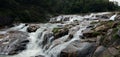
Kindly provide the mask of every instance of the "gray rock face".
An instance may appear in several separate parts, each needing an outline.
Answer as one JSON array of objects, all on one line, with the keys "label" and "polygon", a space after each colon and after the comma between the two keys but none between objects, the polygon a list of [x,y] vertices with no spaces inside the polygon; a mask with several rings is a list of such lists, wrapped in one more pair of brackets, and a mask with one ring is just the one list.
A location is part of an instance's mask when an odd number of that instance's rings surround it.
[{"label": "gray rock face", "polygon": [[56,39],[63,36],[68,34],[69,33],[69,29],[60,29],[56,34],[55,32],[54,36]]},{"label": "gray rock face", "polygon": [[60,55],[60,57],[91,57],[91,56],[93,53],[96,47],[94,43],[82,42],[84,43],[77,41],[74,42],[69,45],[63,50],[62,51]]},{"label": "gray rock face", "polygon": [[106,49],[104,46],[100,46],[98,47],[97,47],[96,51],[94,53],[94,57],[97,57],[101,55]]},{"label": "gray rock face", "polygon": [[52,38],[53,34],[54,33],[46,32],[44,35],[44,39],[41,45],[45,46],[49,41],[51,39],[52,42],[51,36]]},{"label": "gray rock face", "polygon": [[16,31],[9,31],[11,32],[7,32],[5,37],[1,38],[0,43],[0,54],[7,55],[12,55],[17,54],[22,51],[26,49],[26,44],[30,41],[27,39],[28,35],[28,34],[24,32]]}]

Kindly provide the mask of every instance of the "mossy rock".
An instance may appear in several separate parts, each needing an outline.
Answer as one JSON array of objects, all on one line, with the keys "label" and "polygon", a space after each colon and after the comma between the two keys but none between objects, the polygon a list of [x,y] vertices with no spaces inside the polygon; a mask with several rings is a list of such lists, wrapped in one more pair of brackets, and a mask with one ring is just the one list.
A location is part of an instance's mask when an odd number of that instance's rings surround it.
[{"label": "mossy rock", "polygon": [[119,35],[116,33],[112,35],[113,40],[115,40],[120,39]]},{"label": "mossy rock", "polygon": [[62,28],[54,28],[52,31],[54,34],[60,32],[58,31]]},{"label": "mossy rock", "polygon": [[101,32],[91,31],[87,32],[84,32],[83,35],[84,36],[88,38],[91,37],[98,37],[96,36],[101,35]]}]

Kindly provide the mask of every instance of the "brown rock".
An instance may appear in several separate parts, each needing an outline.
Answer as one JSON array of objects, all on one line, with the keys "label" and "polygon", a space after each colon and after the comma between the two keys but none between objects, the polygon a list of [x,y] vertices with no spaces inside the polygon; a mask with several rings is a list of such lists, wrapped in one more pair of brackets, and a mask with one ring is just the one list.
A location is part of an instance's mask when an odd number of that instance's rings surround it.
[{"label": "brown rock", "polygon": [[96,26],[95,31],[107,31],[108,29],[108,27],[104,25],[102,25],[97,27]]},{"label": "brown rock", "polygon": [[114,56],[119,54],[119,51],[113,47],[109,47],[111,48],[108,48],[109,52],[113,55],[114,55]]},{"label": "brown rock", "polygon": [[[102,47],[98,47],[100,48],[97,48],[97,52],[95,51],[94,57],[119,57],[119,51],[113,47],[109,47],[108,49]],[[99,51],[99,52],[98,53],[98,51]]]},{"label": "brown rock", "polygon": [[67,29],[62,29],[58,30],[58,32],[54,34],[54,37],[57,38],[61,37],[68,34],[69,30],[66,28]]},{"label": "brown rock", "polygon": [[40,28],[38,25],[34,24],[30,24],[28,28],[27,29],[28,32],[34,32],[39,28]]},{"label": "brown rock", "polygon": [[99,48],[98,46],[94,53],[93,57],[98,57],[107,49],[103,46],[99,46]]},{"label": "brown rock", "polygon": [[94,37],[98,37],[96,36],[100,35],[100,33],[89,29],[87,29],[83,31],[83,36],[87,38]]}]

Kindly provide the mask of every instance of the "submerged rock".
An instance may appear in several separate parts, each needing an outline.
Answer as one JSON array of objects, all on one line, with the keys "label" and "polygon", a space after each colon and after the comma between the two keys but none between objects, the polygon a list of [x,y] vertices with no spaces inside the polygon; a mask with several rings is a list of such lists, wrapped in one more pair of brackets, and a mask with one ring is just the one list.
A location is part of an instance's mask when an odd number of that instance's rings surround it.
[{"label": "submerged rock", "polygon": [[44,39],[42,43],[43,47],[44,46],[51,40],[52,41],[51,37],[53,36],[53,33],[47,32],[44,34],[44,38],[42,39]]},{"label": "submerged rock", "polygon": [[12,55],[17,54],[22,51],[26,49],[26,45],[29,41],[27,37],[28,37],[28,34],[24,32],[18,31],[9,31],[11,32],[7,32],[6,36],[1,39],[0,44],[0,54],[7,55]]},{"label": "submerged rock", "polygon": [[45,57],[41,55],[37,55],[39,56],[34,56],[37,57]]}]

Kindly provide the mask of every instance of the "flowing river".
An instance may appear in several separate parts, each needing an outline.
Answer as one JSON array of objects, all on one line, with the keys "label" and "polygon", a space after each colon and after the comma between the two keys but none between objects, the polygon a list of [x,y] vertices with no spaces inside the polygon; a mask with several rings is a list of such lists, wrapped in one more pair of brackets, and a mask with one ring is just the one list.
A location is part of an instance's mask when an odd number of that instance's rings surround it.
[{"label": "flowing river", "polygon": [[[61,51],[65,48],[72,42],[78,40],[82,40],[78,37],[82,36],[82,30],[84,30],[89,26],[92,21],[97,21],[95,15],[99,15],[108,14],[108,12],[104,13],[99,13],[82,16],[78,15],[64,15],[53,18],[50,19],[50,22],[59,21],[61,20],[65,22],[63,23],[51,23],[41,24],[37,24],[41,27],[35,32],[29,33],[29,37],[28,38],[30,42],[27,45],[27,49],[23,51],[16,55],[12,56],[6,56],[0,55],[0,57],[33,57],[41,55],[47,57],[58,57]],[[51,34],[53,34],[52,30],[57,27],[59,27],[59,25],[63,26],[69,24],[74,23],[74,20],[77,20],[79,24],[80,25],[77,25],[69,29],[69,31],[68,35],[63,36],[55,40],[53,40],[54,38],[54,36],[47,37],[49,38],[46,40],[44,39],[46,35]],[[29,27],[24,25],[26,24],[21,24],[18,26],[16,26],[6,30],[7,31],[1,31],[1,33],[5,33],[10,30],[17,30],[25,32],[27,31],[27,27]],[[68,38],[69,34],[73,33],[74,32],[75,32],[72,39],[71,39],[67,41],[66,41]],[[114,19],[116,15],[116,14],[112,16],[111,16],[110,20],[114,20]],[[63,19],[67,18],[70,19],[66,21]],[[86,20],[87,18],[92,19],[90,20]],[[46,44],[42,44],[44,43],[44,40]],[[84,46],[83,48],[85,48]]]}]

